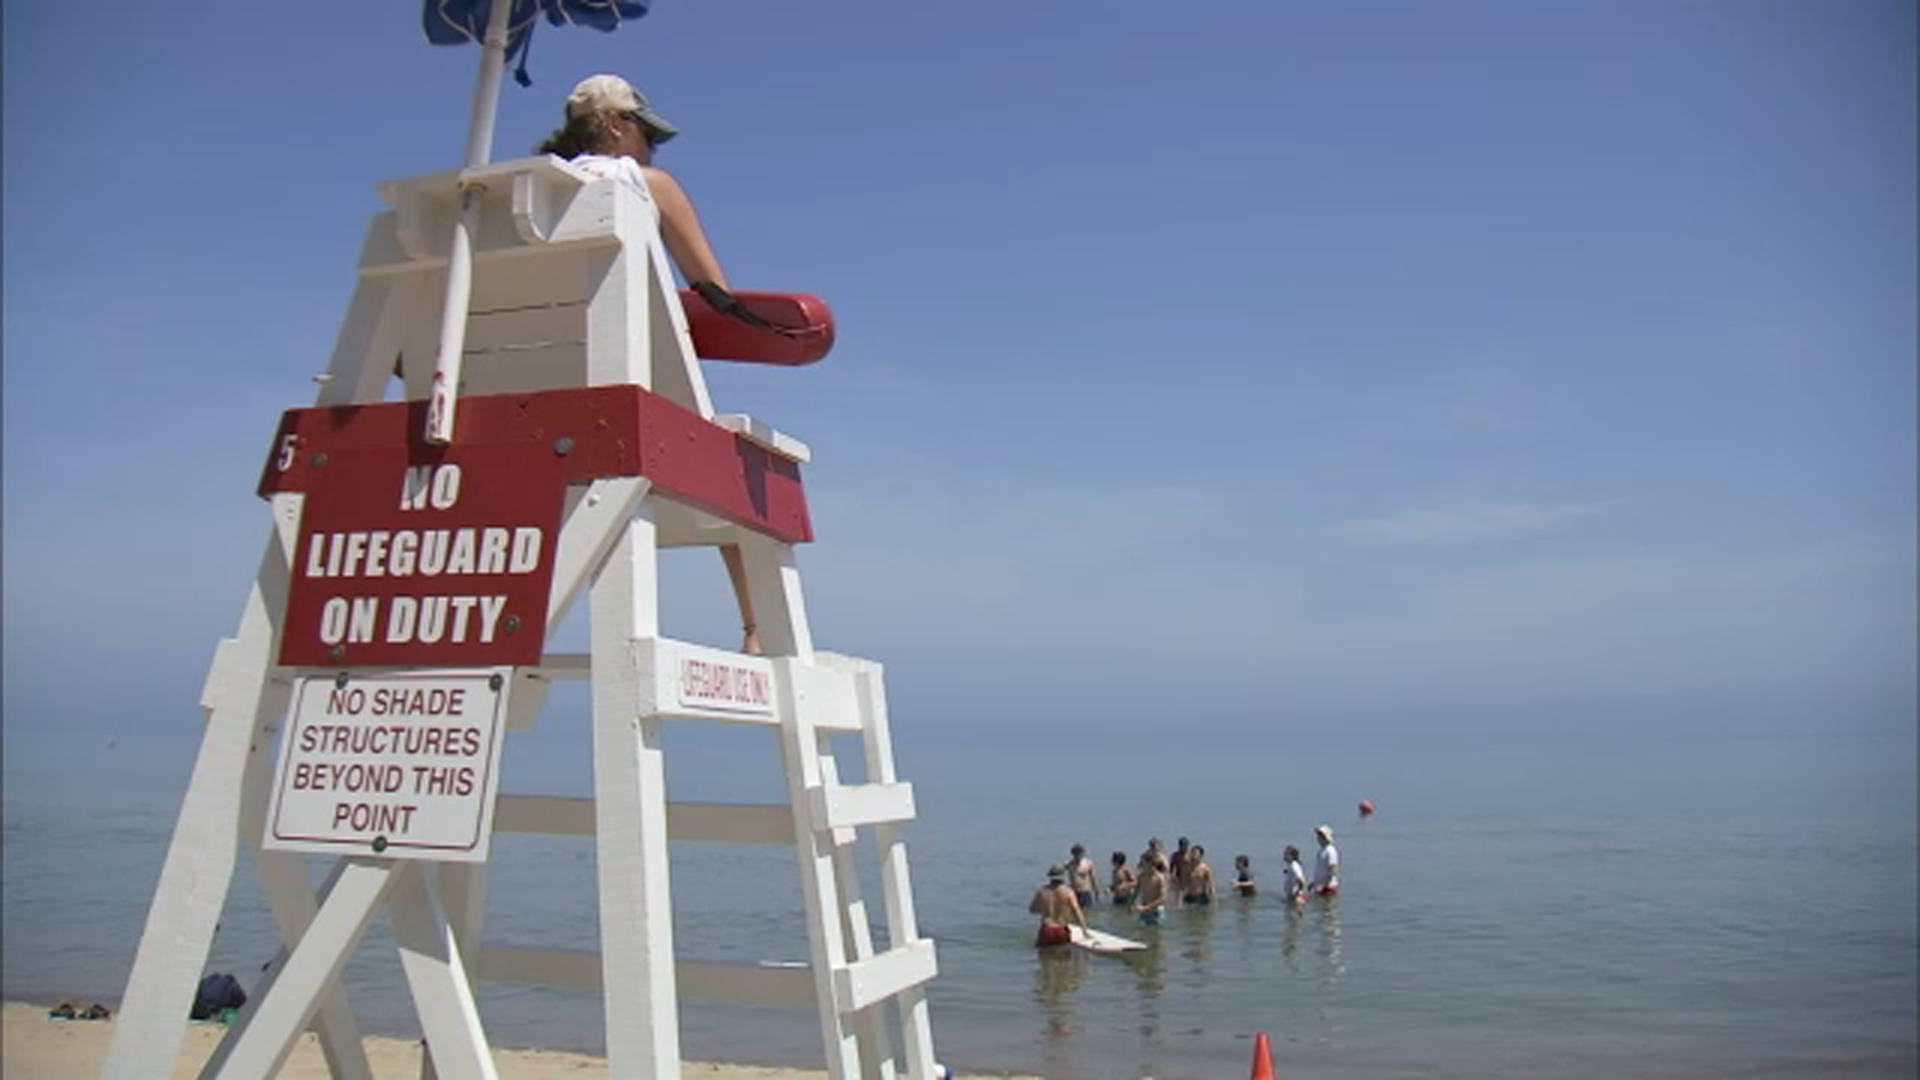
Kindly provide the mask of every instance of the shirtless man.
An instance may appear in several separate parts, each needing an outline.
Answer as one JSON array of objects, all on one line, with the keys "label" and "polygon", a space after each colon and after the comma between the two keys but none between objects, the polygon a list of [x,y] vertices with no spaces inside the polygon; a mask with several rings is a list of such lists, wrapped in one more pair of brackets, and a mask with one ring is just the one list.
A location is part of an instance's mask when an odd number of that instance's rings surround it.
[{"label": "shirtless man", "polygon": [[1188,874],[1190,870],[1191,848],[1187,837],[1183,836],[1178,838],[1175,848],[1168,861],[1168,869],[1172,878],[1172,883],[1178,892],[1184,894]]},{"label": "shirtless man", "polygon": [[1190,850],[1189,870],[1182,888],[1182,903],[1190,906],[1209,905],[1213,902],[1215,891],[1212,870],[1204,860],[1204,848],[1195,844]]},{"label": "shirtless man", "polygon": [[1115,906],[1125,906],[1131,903],[1139,879],[1129,866],[1124,852],[1117,851],[1112,854],[1112,869],[1109,891]]},{"label": "shirtless man", "polygon": [[1071,858],[1068,864],[1068,882],[1075,893],[1077,900],[1083,909],[1095,903],[1100,888],[1096,866],[1086,855],[1084,846],[1077,843],[1071,847]]},{"label": "shirtless man", "polygon": [[1168,881],[1165,857],[1157,853],[1152,853],[1140,878],[1135,894],[1134,909],[1143,925],[1157,925],[1163,922],[1168,891]]},{"label": "shirtless man", "polygon": [[1041,920],[1036,940],[1036,947],[1047,947],[1071,944],[1072,939],[1068,920],[1078,923],[1085,932],[1088,928],[1083,910],[1073,892],[1065,883],[1066,872],[1063,867],[1056,865],[1049,868],[1047,884],[1037,889],[1029,905],[1030,912],[1040,916]]}]

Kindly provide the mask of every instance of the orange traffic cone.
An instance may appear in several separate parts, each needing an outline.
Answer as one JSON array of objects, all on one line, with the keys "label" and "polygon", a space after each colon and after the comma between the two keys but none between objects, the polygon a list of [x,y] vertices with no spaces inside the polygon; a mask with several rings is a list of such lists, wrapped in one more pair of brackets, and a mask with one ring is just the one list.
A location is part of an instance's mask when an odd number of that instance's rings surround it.
[{"label": "orange traffic cone", "polygon": [[1253,1057],[1250,1080],[1275,1080],[1268,1036],[1264,1031],[1256,1035],[1253,1052]]}]

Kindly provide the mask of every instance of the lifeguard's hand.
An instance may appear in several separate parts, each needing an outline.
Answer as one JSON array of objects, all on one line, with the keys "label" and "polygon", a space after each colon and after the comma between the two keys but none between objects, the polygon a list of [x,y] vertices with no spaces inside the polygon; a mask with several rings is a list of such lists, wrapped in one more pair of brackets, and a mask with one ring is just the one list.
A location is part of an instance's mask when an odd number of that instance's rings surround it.
[{"label": "lifeguard's hand", "polygon": [[694,281],[689,285],[713,309],[757,329],[788,336],[804,332],[805,328],[788,327],[773,323],[750,310],[726,289],[711,281]]}]

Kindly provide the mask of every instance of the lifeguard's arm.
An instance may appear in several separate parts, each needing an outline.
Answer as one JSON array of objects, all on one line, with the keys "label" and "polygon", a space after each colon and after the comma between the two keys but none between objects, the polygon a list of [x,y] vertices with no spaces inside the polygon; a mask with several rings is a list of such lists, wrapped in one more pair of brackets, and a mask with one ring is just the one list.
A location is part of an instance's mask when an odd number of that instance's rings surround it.
[{"label": "lifeguard's arm", "polygon": [[660,212],[662,237],[677,268],[688,282],[710,281],[724,288],[731,288],[705,236],[692,203],[679,183],[667,171],[644,165],[641,170],[651,194]]}]

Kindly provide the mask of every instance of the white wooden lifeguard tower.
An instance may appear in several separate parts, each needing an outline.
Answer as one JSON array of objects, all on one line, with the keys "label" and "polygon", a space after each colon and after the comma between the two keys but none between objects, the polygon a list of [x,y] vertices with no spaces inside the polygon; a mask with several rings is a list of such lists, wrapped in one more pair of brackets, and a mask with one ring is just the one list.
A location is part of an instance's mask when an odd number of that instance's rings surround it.
[{"label": "white wooden lifeguard tower", "polygon": [[[316,1029],[335,1078],[371,1075],[340,971],[372,920],[385,910],[437,1076],[490,1078],[495,1072],[472,992],[480,978],[599,989],[613,1077],[679,1077],[678,1001],[686,998],[815,1008],[833,1079],[936,1076],[924,988],[936,971],[934,946],[917,928],[900,825],[915,816],[912,788],[896,779],[880,665],[813,647],[793,547],[812,538],[798,470],[807,448],[746,417],[715,415],[644,187],[541,156],[388,182],[364,244],[356,290],[314,407],[286,412],[262,473],[273,526],[236,635],[218,645],[202,694],[206,729],[135,961],[103,1077],[170,1077],[241,846],[252,852],[285,947],[201,1075],[272,1077],[303,1030]],[[727,966],[681,959],[672,934],[668,841],[793,845],[807,920],[806,962]],[[489,837],[499,831],[593,836],[597,850],[599,952],[573,953],[481,940]],[[660,726],[667,721],[763,726],[782,746],[789,800],[768,806],[667,803]],[[657,552],[661,547],[738,544],[765,656],[671,641],[657,626]],[[533,728],[553,680],[591,681],[592,798],[497,792],[503,731]],[[878,953],[854,860],[856,831],[871,827],[877,839],[889,948]],[[548,653],[544,639],[584,592],[590,608],[590,652]],[[866,783],[841,784],[828,738],[839,731],[861,736]],[[433,391],[457,389],[458,411],[448,442],[424,436]],[[323,888],[311,889],[304,858],[315,851],[337,857]],[[381,401],[400,356],[408,401]]]}]

